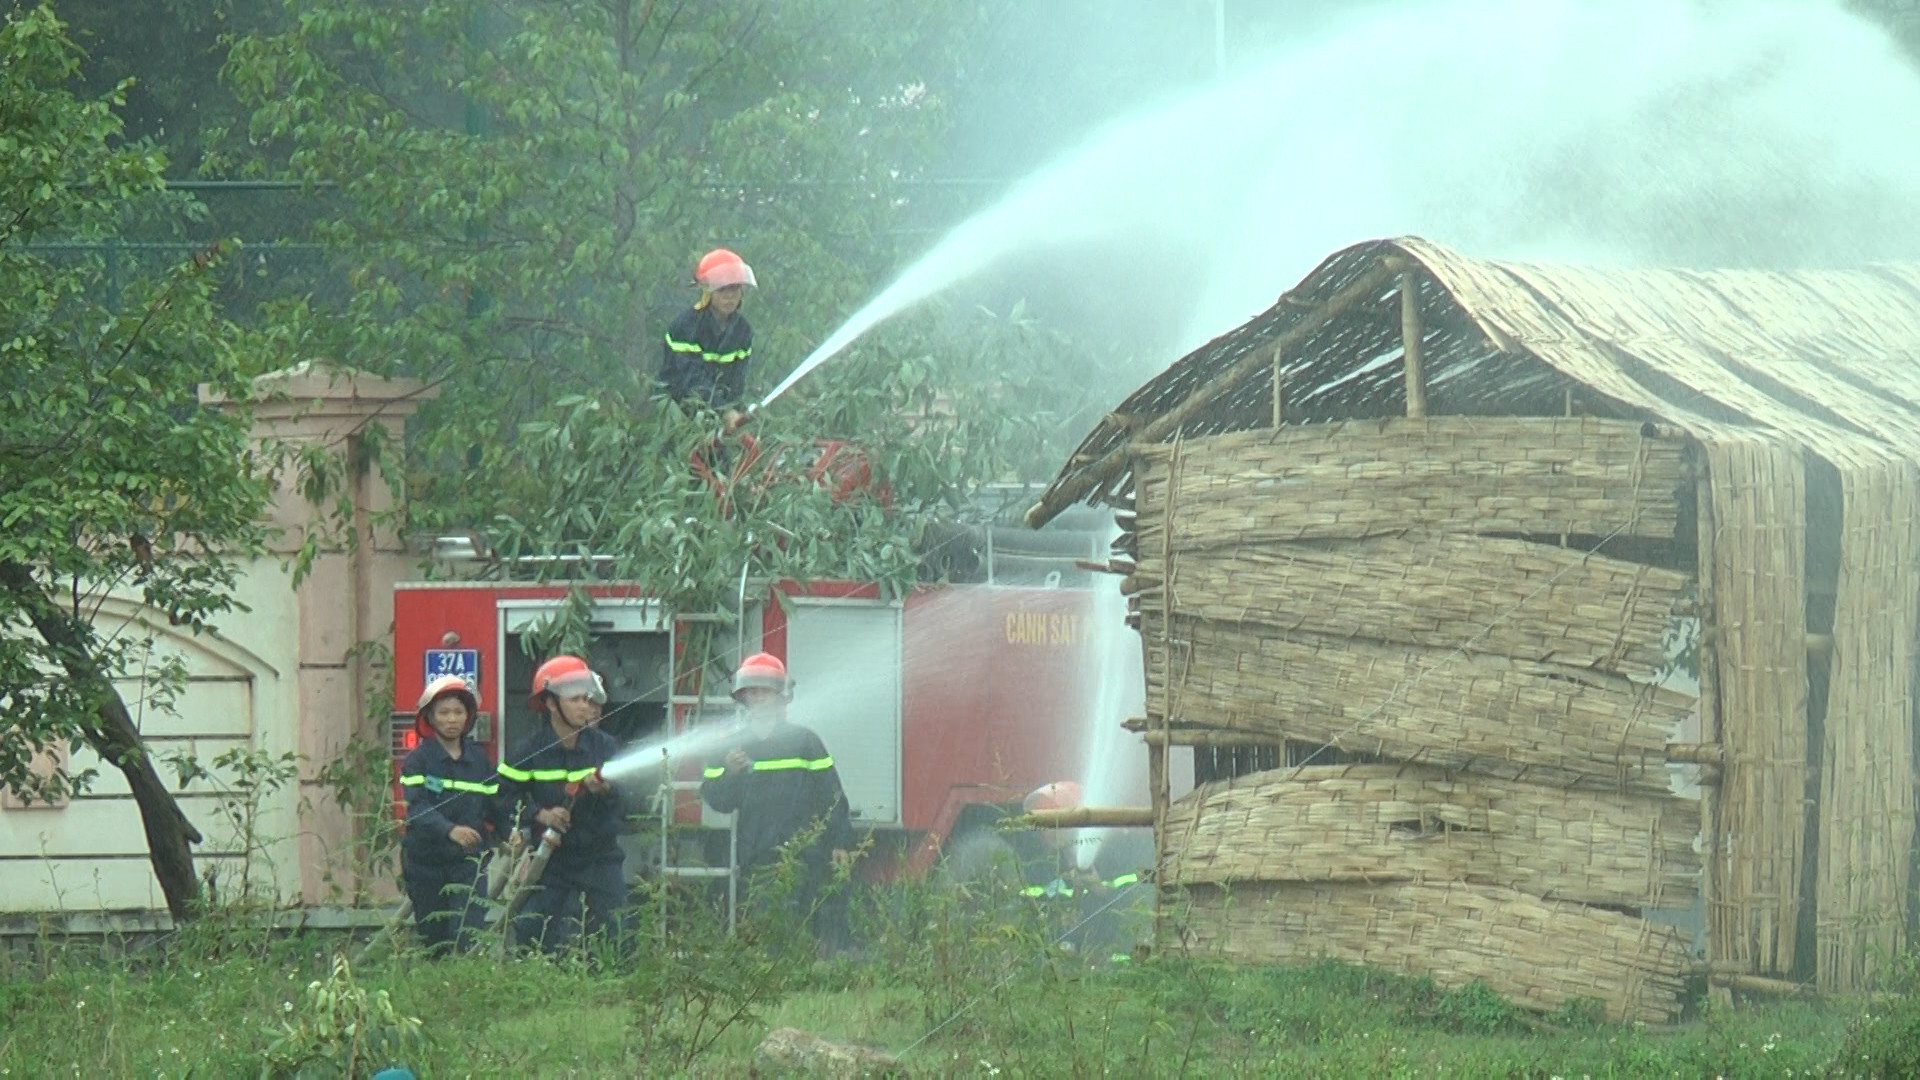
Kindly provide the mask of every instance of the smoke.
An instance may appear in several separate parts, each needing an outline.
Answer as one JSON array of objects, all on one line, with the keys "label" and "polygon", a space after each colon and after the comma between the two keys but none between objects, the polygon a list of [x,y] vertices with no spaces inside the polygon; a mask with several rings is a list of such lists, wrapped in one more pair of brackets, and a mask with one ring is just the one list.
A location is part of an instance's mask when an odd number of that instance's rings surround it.
[{"label": "smoke", "polygon": [[809,358],[816,364],[889,317],[965,280],[1017,287],[1122,333],[1157,365],[1258,313],[1329,252],[1365,238],[1414,233],[1481,255],[1620,263],[1780,267],[1913,257],[1920,249],[1920,76],[1885,32],[1831,4],[1802,0],[1454,0],[1378,7],[1237,65],[1238,73],[1110,123],[943,239]]}]

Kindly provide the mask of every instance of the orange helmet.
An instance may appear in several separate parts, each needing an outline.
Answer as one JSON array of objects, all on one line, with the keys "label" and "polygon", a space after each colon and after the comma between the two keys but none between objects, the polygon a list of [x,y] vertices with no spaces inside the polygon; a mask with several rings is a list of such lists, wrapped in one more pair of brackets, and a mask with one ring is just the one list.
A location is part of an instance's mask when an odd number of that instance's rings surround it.
[{"label": "orange helmet", "polygon": [[726,248],[718,248],[709,252],[698,261],[694,276],[696,283],[704,290],[708,292],[732,286],[757,286],[753,271],[738,254]]},{"label": "orange helmet", "polygon": [[463,737],[472,731],[478,712],[478,700],[473,690],[463,678],[457,675],[445,675],[432,680],[427,684],[418,701],[416,712],[416,731],[424,738],[437,737],[430,724],[430,717],[433,706],[440,700],[449,696],[456,697],[463,702],[467,711],[467,722],[461,733]]},{"label": "orange helmet", "polygon": [[761,652],[748,657],[740,664],[733,681],[732,695],[737,701],[743,691],[754,689],[772,690],[784,697],[792,698],[792,682],[782,661],[769,653]]},{"label": "orange helmet", "polygon": [[536,669],[532,680],[529,705],[537,711],[545,711],[544,695],[551,694],[558,699],[584,694],[597,704],[604,704],[606,700],[605,686],[598,674],[593,672],[585,660],[571,655],[560,655],[547,660]]}]

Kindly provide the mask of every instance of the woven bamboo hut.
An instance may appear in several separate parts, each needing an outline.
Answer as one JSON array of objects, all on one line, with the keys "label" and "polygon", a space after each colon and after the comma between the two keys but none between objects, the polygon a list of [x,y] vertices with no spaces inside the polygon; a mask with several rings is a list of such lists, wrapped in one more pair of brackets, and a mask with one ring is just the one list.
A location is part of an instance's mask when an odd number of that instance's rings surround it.
[{"label": "woven bamboo hut", "polygon": [[[1916,626],[1920,624],[1920,266],[1786,273],[1597,269],[1476,260],[1410,237],[1339,251],[1257,318],[1188,355],[1132,394],[1085,438],[1027,520],[1036,525],[1082,499],[1116,506],[1124,528],[1113,558],[1146,652],[1148,715],[1136,722],[1150,756],[1163,940],[1261,961],[1327,955],[1430,975],[1444,984],[1480,978],[1533,1008],[1593,996],[1618,1018],[1671,1018],[1685,979],[1705,972],[1719,987],[1808,982],[1838,992],[1869,986],[1908,939],[1915,860]],[[1705,907],[1705,956],[1645,912],[1699,902]],[[1169,748],[1190,745],[1208,766],[1189,796],[1169,798]],[[1674,776],[1690,769],[1699,790],[1683,798]]]}]

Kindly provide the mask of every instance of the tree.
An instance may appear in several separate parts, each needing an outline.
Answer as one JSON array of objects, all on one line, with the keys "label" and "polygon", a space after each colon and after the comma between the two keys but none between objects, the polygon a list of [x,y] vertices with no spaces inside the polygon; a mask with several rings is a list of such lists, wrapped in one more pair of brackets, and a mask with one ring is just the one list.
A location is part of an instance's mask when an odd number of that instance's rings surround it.
[{"label": "tree", "polygon": [[[233,44],[225,77],[252,111],[249,134],[285,175],[331,192],[341,211],[314,232],[336,252],[353,292],[340,305],[304,295],[277,305],[257,351],[277,363],[313,354],[437,382],[441,396],[419,414],[408,448],[412,516],[423,527],[489,526],[503,551],[611,555],[611,573],[647,584],[676,607],[712,607],[729,595],[748,557],[762,573],[862,578],[898,587],[914,578],[913,530],[927,514],[966,503],[974,485],[1018,472],[1019,452],[1073,433],[1033,390],[1035,371],[1064,369],[1065,352],[1022,327],[969,314],[923,317],[848,359],[756,423],[759,444],[780,449],[716,486],[696,476],[691,457],[713,437],[712,421],[647,404],[665,322],[691,296],[683,285],[699,252],[722,243],[746,254],[764,284],[748,302],[757,329],[755,387],[765,389],[879,285],[901,257],[890,230],[905,217],[946,124],[942,91],[976,8],[937,0],[492,0],[433,0],[401,6],[365,0],[299,0],[286,33],[252,35]],[[890,500],[840,499],[795,478],[821,435],[855,440]],[[983,339],[1024,349],[984,374],[973,342]],[[751,451],[737,445],[728,461],[738,469]]]},{"label": "tree", "polygon": [[235,334],[215,308],[207,271],[223,252],[216,247],[166,273],[122,282],[110,290],[99,258],[38,242],[99,240],[164,195],[162,155],[145,147],[120,145],[124,85],[101,97],[83,98],[70,91],[82,59],[59,21],[47,6],[9,12],[0,28],[0,368],[7,372],[0,390],[0,774],[0,784],[44,798],[85,786],[88,775],[34,777],[28,763],[55,740],[81,740],[125,774],[143,821],[153,867],[175,920],[192,918],[199,889],[190,845],[201,838],[159,778],[115,684],[148,644],[124,632],[104,632],[92,618],[109,592],[135,595],[175,625],[198,631],[230,606],[237,558],[259,550],[268,489],[249,450],[246,410],[211,411],[197,403],[195,387],[203,383],[244,403]]}]

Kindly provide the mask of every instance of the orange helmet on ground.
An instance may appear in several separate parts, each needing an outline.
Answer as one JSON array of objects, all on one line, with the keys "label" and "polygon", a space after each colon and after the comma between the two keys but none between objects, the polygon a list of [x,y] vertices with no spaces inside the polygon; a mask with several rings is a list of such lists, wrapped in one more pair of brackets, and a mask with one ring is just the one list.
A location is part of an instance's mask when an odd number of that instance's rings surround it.
[{"label": "orange helmet on ground", "polygon": [[445,675],[432,680],[426,685],[418,701],[416,712],[416,730],[423,738],[437,737],[429,722],[433,706],[439,701],[448,697],[456,697],[463,702],[467,711],[467,721],[461,733],[463,737],[471,732],[476,721],[478,710],[478,700],[473,690],[463,678],[457,675]]},{"label": "orange helmet on ground", "polygon": [[771,690],[789,699],[792,694],[792,682],[782,661],[769,653],[762,652],[750,656],[743,660],[736,672],[733,682],[732,696],[738,700],[743,691],[754,689]]},{"label": "orange helmet on ground", "polygon": [[695,272],[695,281],[704,291],[709,292],[732,286],[745,286],[758,287],[752,269],[739,255],[729,249],[718,248],[709,252],[699,260]]},{"label": "orange helmet on ground", "polygon": [[556,699],[584,695],[597,704],[604,704],[606,700],[605,686],[598,674],[593,672],[585,660],[571,655],[560,655],[547,660],[536,669],[532,680],[529,702],[530,707],[538,711],[544,711],[543,695],[551,693]]},{"label": "orange helmet on ground", "polygon": [[1043,810],[1066,810],[1079,808],[1083,801],[1083,793],[1080,785],[1071,781],[1057,781],[1039,787],[1025,797],[1022,804],[1023,813],[1030,813]]}]

